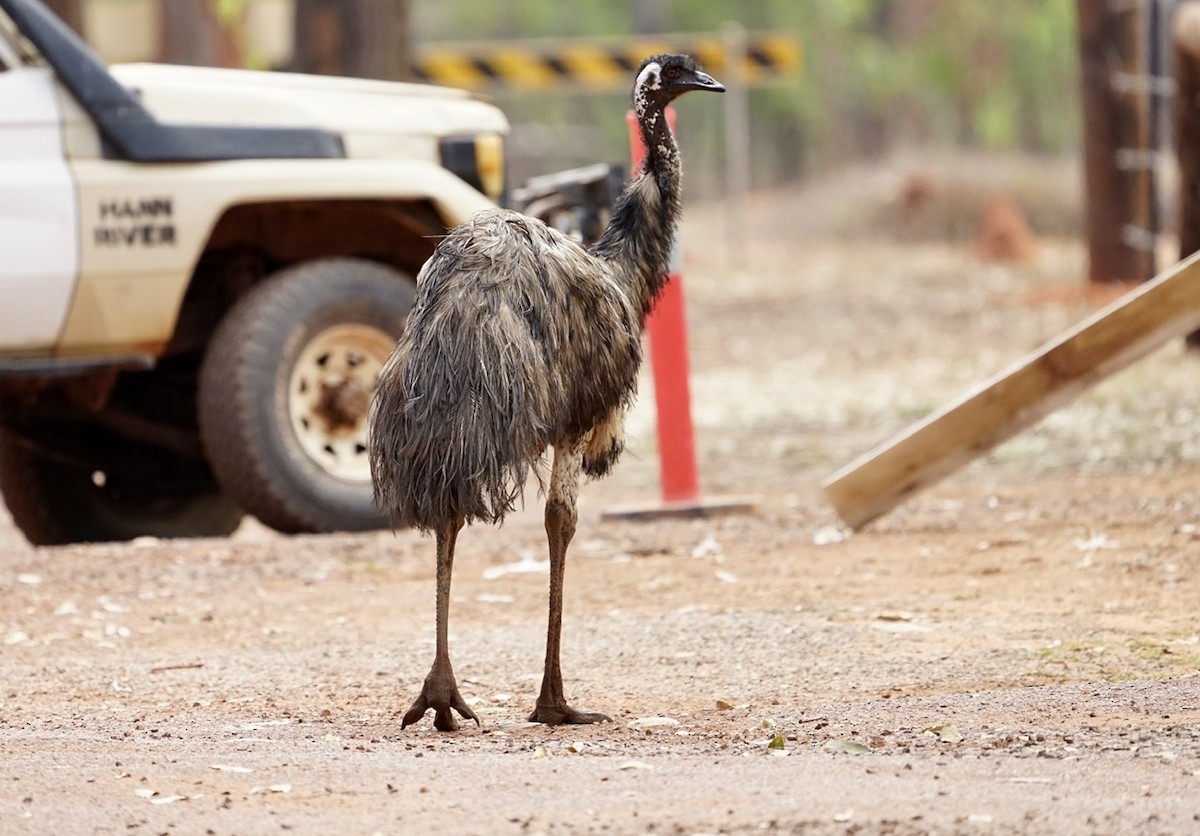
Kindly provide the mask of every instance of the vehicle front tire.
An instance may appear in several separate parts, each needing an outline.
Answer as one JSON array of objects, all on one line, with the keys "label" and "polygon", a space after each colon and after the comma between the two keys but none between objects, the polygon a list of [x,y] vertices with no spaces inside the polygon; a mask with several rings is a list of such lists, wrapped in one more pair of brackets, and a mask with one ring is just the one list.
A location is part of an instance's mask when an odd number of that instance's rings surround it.
[{"label": "vehicle front tire", "polygon": [[201,371],[198,403],[201,439],[218,482],[246,510],[268,526],[287,533],[374,529],[388,523],[374,506],[367,448],[367,418],[376,378],[401,333],[416,290],[412,280],[389,267],[369,261],[339,258],[307,262],[284,269],[247,293],[227,315],[211,340]]}]

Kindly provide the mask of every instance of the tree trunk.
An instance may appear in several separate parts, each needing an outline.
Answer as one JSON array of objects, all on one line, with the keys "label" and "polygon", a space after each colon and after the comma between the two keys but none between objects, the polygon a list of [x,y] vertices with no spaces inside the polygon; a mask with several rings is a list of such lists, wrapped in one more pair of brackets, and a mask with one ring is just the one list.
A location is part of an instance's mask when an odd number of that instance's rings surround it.
[{"label": "tree trunk", "polygon": [[1148,97],[1131,82],[1118,91],[1115,74],[1118,70],[1127,81],[1145,77],[1140,3],[1120,8],[1093,0],[1077,0],[1083,103],[1086,228],[1089,256],[1089,276],[1092,282],[1141,282],[1154,274],[1154,252],[1151,210],[1152,192]]},{"label": "tree trunk", "polygon": [[238,67],[245,66],[238,34],[240,27],[237,23],[223,25],[216,14],[212,0],[162,0],[161,7],[162,11],[161,60],[166,63],[205,66]]},{"label": "tree trunk", "polygon": [[[1200,97],[1200,1],[1188,0],[1179,5],[1172,25],[1173,67],[1176,84],[1174,103],[1175,146],[1179,168],[1179,208],[1178,215],[1179,257],[1183,259],[1200,250]],[[1187,336],[1187,345],[1193,349],[1200,348],[1200,332],[1193,332]]]},{"label": "tree trunk", "polygon": [[296,0],[294,55],[289,69],[300,72],[393,80],[411,78],[411,51],[408,0]]},{"label": "tree trunk", "polygon": [[1177,88],[1174,100],[1175,145],[1180,171],[1179,230],[1180,257],[1184,258],[1200,250],[1200,105],[1200,1],[1188,0],[1179,6],[1173,26],[1174,70]]},{"label": "tree trunk", "polygon": [[45,0],[47,6],[61,19],[76,32],[82,34],[83,30],[83,22],[81,4],[81,0]]}]

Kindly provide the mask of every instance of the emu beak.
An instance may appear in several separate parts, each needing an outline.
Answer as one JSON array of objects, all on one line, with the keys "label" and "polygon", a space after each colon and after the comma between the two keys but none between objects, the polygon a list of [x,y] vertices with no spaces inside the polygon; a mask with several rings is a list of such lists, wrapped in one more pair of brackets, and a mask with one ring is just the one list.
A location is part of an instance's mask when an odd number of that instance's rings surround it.
[{"label": "emu beak", "polygon": [[688,89],[705,90],[716,92],[725,92],[726,87],[709,75],[700,71],[696,71],[692,80],[687,83]]}]

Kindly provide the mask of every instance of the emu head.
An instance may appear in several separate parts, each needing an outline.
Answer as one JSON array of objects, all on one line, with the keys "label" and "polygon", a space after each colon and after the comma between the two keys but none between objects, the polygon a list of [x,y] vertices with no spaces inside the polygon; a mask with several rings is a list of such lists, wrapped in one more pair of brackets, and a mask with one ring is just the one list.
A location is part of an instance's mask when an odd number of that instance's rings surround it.
[{"label": "emu head", "polygon": [[691,90],[707,90],[715,92],[724,92],[726,88],[712,77],[700,70],[699,65],[692,57],[682,54],[660,54],[648,58],[641,64],[634,86],[632,95],[635,112],[641,116],[652,110],[660,110],[680,95]]}]

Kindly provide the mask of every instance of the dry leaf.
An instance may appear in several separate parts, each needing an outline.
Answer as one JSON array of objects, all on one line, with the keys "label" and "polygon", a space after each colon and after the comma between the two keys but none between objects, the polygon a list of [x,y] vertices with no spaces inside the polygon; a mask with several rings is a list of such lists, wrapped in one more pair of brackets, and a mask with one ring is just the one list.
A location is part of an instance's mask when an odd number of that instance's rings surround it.
[{"label": "dry leaf", "polygon": [[671,726],[679,726],[679,721],[672,718],[660,716],[639,718],[629,722],[626,726],[632,730],[641,730],[658,727]]},{"label": "dry leaf", "polygon": [[280,784],[274,784],[267,787],[254,787],[250,789],[249,794],[253,795],[265,793],[290,793],[292,784],[282,783]]},{"label": "dry leaf", "polygon": [[830,752],[852,754],[862,754],[871,752],[870,748],[860,743],[850,740],[831,740],[824,744],[823,749]]},{"label": "dry leaf", "polygon": [[952,725],[946,724],[944,725],[930,726],[923,729],[924,733],[935,735],[941,743],[956,743],[962,741],[965,737]]},{"label": "dry leaf", "polygon": [[549,560],[536,560],[530,552],[522,553],[521,559],[516,562],[499,566],[489,567],[483,571],[484,580],[494,580],[509,574],[545,573],[549,571]]},{"label": "dry leaf", "polygon": [[30,640],[29,634],[23,630],[18,629],[10,632],[6,635],[4,642],[5,645],[11,646],[23,643]]},{"label": "dry leaf", "polygon": [[699,559],[711,556],[719,556],[722,552],[722,547],[714,535],[709,533],[702,541],[692,548],[690,553],[692,558]]},{"label": "dry leaf", "polygon": [[887,612],[876,615],[876,623],[872,624],[873,629],[891,633],[918,633],[931,632],[933,628],[929,626],[916,623],[914,614],[909,612]]},{"label": "dry leaf", "polygon": [[135,797],[147,800],[152,804],[159,805],[172,803],[183,800],[187,800],[187,796],[173,794],[169,795],[161,795],[155,790],[148,788],[141,788],[134,790]]},{"label": "dry leaf", "polygon": [[157,796],[150,799],[150,803],[156,805],[163,805],[173,803],[178,801],[187,800],[188,796],[176,795],[168,795],[166,796]]},{"label": "dry leaf", "polygon": [[734,706],[730,703],[724,700],[718,699],[716,702],[716,708],[720,710],[732,710]]},{"label": "dry leaf", "polygon": [[847,538],[847,531],[838,525],[824,525],[813,534],[813,544],[817,546],[823,546],[836,544],[844,542]]},{"label": "dry leaf", "polygon": [[1119,543],[1109,539],[1102,533],[1092,533],[1090,537],[1086,539],[1076,538],[1073,545],[1081,552],[1101,550],[1110,550],[1119,548]]}]

